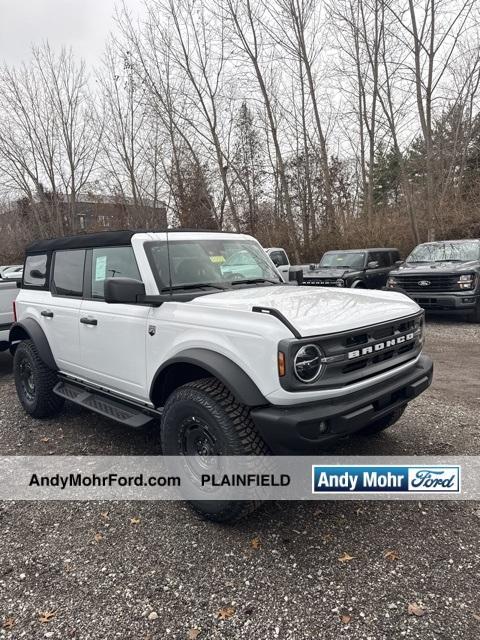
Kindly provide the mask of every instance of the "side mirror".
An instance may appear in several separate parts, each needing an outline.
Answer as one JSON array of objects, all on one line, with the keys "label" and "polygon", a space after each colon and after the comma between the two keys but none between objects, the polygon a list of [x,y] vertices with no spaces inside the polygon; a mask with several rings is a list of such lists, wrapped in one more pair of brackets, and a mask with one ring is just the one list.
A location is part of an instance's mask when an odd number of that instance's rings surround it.
[{"label": "side mirror", "polygon": [[312,271],[316,269],[316,265],[315,263],[311,263],[310,265],[309,263],[309,270]]},{"label": "side mirror", "polygon": [[303,285],[303,268],[301,267],[290,267],[288,276],[289,275],[288,279],[291,283],[295,282],[299,285]]},{"label": "side mirror", "polygon": [[375,269],[379,267],[379,262],[377,261],[369,261],[367,265],[367,269]]},{"label": "side mirror", "polygon": [[396,262],[395,260],[394,266],[398,267],[402,265],[405,262],[402,260],[397,260]]},{"label": "side mirror", "polygon": [[30,271],[30,277],[34,279],[45,279],[46,277],[46,273],[44,273],[37,269],[34,269]]},{"label": "side mirror", "polygon": [[105,302],[115,304],[115,303],[134,304],[138,302],[138,296],[145,296],[145,287],[142,281],[130,278],[117,277],[119,278],[106,278],[104,285],[104,296]]}]

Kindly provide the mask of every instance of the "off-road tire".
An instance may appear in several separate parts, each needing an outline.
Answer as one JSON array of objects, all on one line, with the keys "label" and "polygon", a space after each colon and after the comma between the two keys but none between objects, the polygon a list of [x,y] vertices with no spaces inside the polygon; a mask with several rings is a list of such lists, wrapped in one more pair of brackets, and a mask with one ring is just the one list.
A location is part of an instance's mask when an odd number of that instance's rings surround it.
[{"label": "off-road tire", "polygon": [[374,435],[379,433],[391,427],[400,419],[404,412],[407,406],[404,406],[372,422],[362,429],[359,433],[362,435]]},{"label": "off-road tire", "polygon": [[[52,392],[58,381],[56,372],[47,367],[40,357],[34,343],[30,340],[23,340],[16,348],[13,365],[16,390],[20,401],[25,411],[34,418],[44,418],[51,417],[59,413],[63,406],[64,400]],[[30,368],[34,392],[29,394],[22,379],[22,365]]]},{"label": "off-road tire", "polygon": [[[162,451],[164,455],[185,455],[181,424],[191,416],[198,417],[202,422],[206,423],[216,441],[216,455],[236,456],[260,456],[269,454],[268,448],[258,432],[250,416],[249,408],[236,400],[232,394],[221,382],[214,378],[205,378],[181,386],[170,395],[165,405],[162,417],[161,432]],[[188,501],[192,508],[203,518],[220,523],[235,522],[251,513],[260,506],[261,501],[226,501],[204,500],[200,501]]]}]

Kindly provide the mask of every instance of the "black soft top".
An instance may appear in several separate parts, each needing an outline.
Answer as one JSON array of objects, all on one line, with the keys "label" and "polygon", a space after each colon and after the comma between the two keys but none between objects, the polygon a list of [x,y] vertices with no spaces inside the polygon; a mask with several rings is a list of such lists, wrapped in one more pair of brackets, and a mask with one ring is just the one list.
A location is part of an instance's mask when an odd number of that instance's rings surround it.
[{"label": "black soft top", "polygon": [[[159,229],[155,230],[130,230],[108,231],[91,234],[80,234],[76,235],[36,241],[30,244],[26,250],[26,254],[50,253],[57,250],[80,249],[113,246],[120,246],[129,245],[131,240],[132,236],[138,233],[157,233],[166,232],[166,229]],[[176,229],[168,229],[168,233],[183,232],[227,233],[216,230],[178,228]]]}]

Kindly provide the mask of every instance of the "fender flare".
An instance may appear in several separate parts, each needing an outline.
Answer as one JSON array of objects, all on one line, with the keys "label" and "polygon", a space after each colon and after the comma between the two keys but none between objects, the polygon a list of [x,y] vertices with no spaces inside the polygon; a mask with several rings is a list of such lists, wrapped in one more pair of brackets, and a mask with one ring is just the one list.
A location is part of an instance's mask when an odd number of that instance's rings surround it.
[{"label": "fender flare", "polygon": [[351,284],[351,285],[348,286],[351,288],[367,288],[364,281],[359,278],[356,279],[355,278]]},{"label": "fender flare", "polygon": [[209,349],[201,348],[191,348],[179,353],[162,364],[153,378],[150,389],[150,398],[153,402],[153,396],[156,386],[162,379],[169,367],[176,364],[191,364],[205,370],[213,376],[220,380],[231,392],[238,401],[250,407],[263,406],[269,404],[257,386],[241,367],[225,356]]},{"label": "fender flare", "polygon": [[39,356],[46,366],[53,370],[59,370],[54,358],[47,338],[42,328],[38,322],[30,317],[20,322],[14,323],[10,331],[9,337],[10,343],[10,349],[13,356],[18,342],[24,340],[26,335],[34,343],[38,351]]}]

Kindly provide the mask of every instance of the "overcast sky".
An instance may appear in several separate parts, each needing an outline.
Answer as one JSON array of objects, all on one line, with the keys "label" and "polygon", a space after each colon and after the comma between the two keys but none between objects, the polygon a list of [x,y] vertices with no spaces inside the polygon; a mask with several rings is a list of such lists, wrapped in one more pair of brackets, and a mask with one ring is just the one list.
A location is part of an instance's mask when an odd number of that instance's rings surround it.
[{"label": "overcast sky", "polygon": [[[95,64],[101,57],[106,38],[113,27],[113,16],[116,0],[0,0],[0,62],[17,63],[28,57],[32,43],[38,44],[47,39],[55,47],[72,46],[76,54],[84,58],[89,65]],[[127,4],[134,13],[138,13],[143,0],[128,0]]]}]

